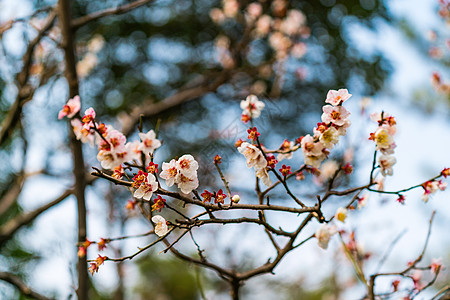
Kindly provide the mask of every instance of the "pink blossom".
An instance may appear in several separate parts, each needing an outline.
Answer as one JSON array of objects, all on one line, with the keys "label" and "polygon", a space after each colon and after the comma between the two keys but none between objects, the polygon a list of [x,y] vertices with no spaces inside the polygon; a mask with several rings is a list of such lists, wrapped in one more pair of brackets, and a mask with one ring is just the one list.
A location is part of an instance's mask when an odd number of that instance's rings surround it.
[{"label": "pink blossom", "polygon": [[432,272],[436,274],[438,271],[438,270],[442,269],[442,260],[441,258],[437,259],[432,258],[430,267]]},{"label": "pink blossom", "polygon": [[88,143],[92,146],[94,146],[94,141],[95,135],[89,130],[85,130],[87,129],[83,128],[83,124],[80,120],[75,118],[71,120],[71,124],[73,128],[73,131],[77,139],[77,140],[81,140],[82,143]]},{"label": "pink blossom", "polygon": [[323,113],[321,118],[323,123],[332,123],[339,126],[343,126],[346,122],[347,117],[351,114],[342,106],[336,106],[336,107],[329,105],[325,105],[323,108]]},{"label": "pink blossom", "polygon": [[260,3],[252,2],[254,3],[250,3],[247,8],[248,15],[253,19],[255,19],[261,15],[263,10],[261,5]]},{"label": "pink blossom", "polygon": [[[139,163],[142,164],[142,158],[141,156],[142,152],[140,149],[141,143],[138,141],[135,141],[131,142],[127,142],[125,145],[126,148],[128,152],[129,158],[130,161],[134,160]],[[148,153],[146,153],[145,158],[146,156],[146,161],[150,161],[150,157]]]},{"label": "pink blossom", "polygon": [[330,104],[334,106],[336,106],[340,105],[347,100],[353,95],[351,94],[349,94],[347,89],[341,89],[337,90],[329,90],[328,94],[327,92],[327,97],[325,101],[325,102]]},{"label": "pink blossom", "polygon": [[93,122],[96,116],[96,114],[93,108],[91,107],[87,109],[86,109],[84,117],[82,118],[82,122],[84,123],[83,127],[88,130],[89,130],[94,127],[94,123]]},{"label": "pink blossom", "polygon": [[81,104],[80,102],[80,98],[78,95],[68,100],[67,104],[65,104],[58,114],[58,119],[62,119],[65,116],[69,117],[67,118],[72,118],[77,113],[80,111]]}]

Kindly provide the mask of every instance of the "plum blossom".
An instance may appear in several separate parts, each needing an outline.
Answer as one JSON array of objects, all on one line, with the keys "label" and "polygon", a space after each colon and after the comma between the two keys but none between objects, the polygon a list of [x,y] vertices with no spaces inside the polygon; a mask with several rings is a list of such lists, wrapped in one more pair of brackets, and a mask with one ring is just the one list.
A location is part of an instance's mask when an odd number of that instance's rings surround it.
[{"label": "plum blossom", "polygon": [[255,32],[256,30],[256,35],[260,37],[266,36],[270,31],[271,27],[272,19],[269,15],[261,15],[263,16],[259,17],[256,23]]},{"label": "plum blossom", "polygon": [[363,196],[357,199],[358,201],[357,208],[360,209],[366,206],[369,198],[370,196],[370,194],[364,194]]},{"label": "plum blossom", "polygon": [[322,109],[323,113],[321,117],[322,121],[321,123],[317,123],[317,127],[313,128],[314,136],[309,135],[309,134],[303,137],[300,142],[304,157],[305,164],[318,168],[324,159],[326,159],[329,153],[329,149],[332,149],[338,142],[340,136],[346,135],[346,129],[350,126],[351,122],[347,117],[351,114],[342,106],[342,103],[351,97],[347,89],[342,89],[338,90],[330,90],[327,95],[326,103],[329,103],[333,105],[324,105]]},{"label": "plum blossom", "polygon": [[153,153],[153,151],[161,146],[161,142],[157,139],[156,140],[156,136],[155,131],[151,130],[146,133],[139,133],[139,136],[142,142],[139,147],[139,150],[146,154],[149,153]]},{"label": "plum blossom", "polygon": [[81,107],[80,98],[78,95],[68,100],[68,101],[59,112],[58,115],[58,119],[61,119],[66,116],[69,118],[71,118],[75,116],[75,114],[79,112]]},{"label": "plum blossom", "polygon": [[134,197],[138,198],[142,198],[146,200],[150,200],[153,194],[158,188],[158,184],[156,180],[156,178],[153,174],[149,173],[146,178],[145,181],[141,183],[139,187],[134,193]]},{"label": "plum blossom", "polygon": [[338,90],[329,90],[327,94],[327,98],[326,98],[325,102],[330,104],[334,106],[336,106],[340,105],[347,100],[353,95],[351,94],[349,94],[347,89],[340,89]]},{"label": "plum blossom", "polygon": [[335,146],[334,145],[338,143],[340,134],[339,135],[339,131],[333,126],[331,126],[319,135],[319,140],[326,148],[331,149]]},{"label": "plum blossom", "polygon": [[[439,184],[437,181],[431,180],[433,181],[428,181],[423,184],[422,183],[423,190],[424,188],[424,193],[422,196],[422,200],[425,202],[427,202],[429,198],[430,195],[436,192],[439,188]],[[444,188],[445,190],[445,187]]]},{"label": "plum blossom", "polygon": [[169,187],[173,185],[177,176],[178,172],[176,163],[175,159],[172,159],[169,163],[163,162],[162,167],[162,172],[160,173],[160,177],[166,180],[166,183]]},{"label": "plum blossom", "polygon": [[[125,145],[126,149],[128,153],[128,158],[130,161],[134,160],[140,164],[142,164],[142,155],[140,154],[144,153],[139,149],[141,148],[141,144],[138,140],[131,142],[127,142]],[[145,153],[145,160],[148,161],[150,160],[150,157],[148,153]]]},{"label": "plum blossom", "polygon": [[323,144],[319,142],[315,142],[313,137],[312,136],[308,134],[309,135],[304,136],[301,141],[301,147],[303,151],[304,154],[310,156],[321,156],[323,152],[324,146]]},{"label": "plum blossom", "polygon": [[247,167],[250,168],[255,167],[255,169],[265,168],[267,166],[267,162],[262,153],[258,148],[254,146],[247,142],[243,142],[239,148],[238,146],[238,151],[245,156],[245,157],[247,161]]},{"label": "plum blossom", "polygon": [[329,105],[325,105],[323,108],[323,113],[321,118],[323,123],[332,123],[336,125],[341,126],[345,125],[347,119],[350,114],[343,106],[336,106],[336,107]]},{"label": "plum blossom", "polygon": [[175,179],[178,187],[184,194],[188,194],[198,187],[200,185],[199,184],[196,171],[195,174],[191,177],[189,177],[180,172]]},{"label": "plum blossom", "polygon": [[169,163],[163,162],[162,167],[162,172],[160,173],[160,177],[166,180],[166,184],[169,186],[176,184],[181,191],[186,194],[197,188],[199,184],[197,176],[198,163],[192,155],[187,154],[180,157],[176,162],[173,158]]},{"label": "plum blossom", "polygon": [[160,215],[156,215],[152,217],[152,222],[155,223],[155,234],[161,237],[167,234],[169,230],[168,227],[166,220],[161,216]]},{"label": "plum blossom", "polygon": [[267,186],[268,187],[272,185],[272,182],[270,178],[266,167],[258,168],[255,167],[255,172],[256,176],[262,180],[263,184]]},{"label": "plum blossom", "polygon": [[[291,150],[294,145],[294,142],[292,141],[285,140],[282,144],[279,149],[279,151],[287,151]],[[293,156],[293,152],[288,152],[290,153],[280,153],[277,155],[277,159],[278,161],[282,161],[284,159],[291,159]]]},{"label": "plum blossom", "polygon": [[392,176],[393,174],[393,170],[392,168],[395,163],[396,163],[396,159],[394,156],[388,155],[381,155],[378,160],[381,172],[382,175],[385,176],[389,175]]},{"label": "plum blossom", "polygon": [[101,166],[106,169],[113,169],[119,166],[124,162],[128,161],[130,158],[129,152],[129,148],[125,146],[126,141],[126,137],[120,131],[116,130],[110,126],[107,130],[106,136],[104,136],[104,139],[100,139],[99,146],[99,152],[96,158],[101,162]]},{"label": "plum blossom", "polygon": [[250,3],[247,8],[248,15],[251,19],[255,19],[259,17],[262,13],[263,9],[261,4],[260,3],[252,2],[254,3]]},{"label": "plum blossom", "polygon": [[214,195],[216,205],[217,204],[219,203],[222,204],[224,203],[224,199],[227,198],[227,195],[223,193],[223,190],[222,189],[218,189],[220,190]]},{"label": "plum blossom", "polygon": [[431,266],[430,264],[431,270],[435,275],[438,271],[438,270],[442,269],[442,260],[441,258],[435,259],[433,258],[431,261]]},{"label": "plum blossom", "polygon": [[387,154],[392,154],[395,147],[395,144],[393,138],[384,127],[379,127],[375,132],[373,135],[373,140],[375,141],[376,145],[376,149],[381,151],[382,153]]},{"label": "plum blossom", "polygon": [[265,104],[257,98],[258,97],[254,95],[249,95],[245,100],[240,101],[240,106],[243,111],[243,115],[247,115],[251,118],[258,118],[260,115],[265,106]]},{"label": "plum blossom", "polygon": [[192,155],[188,154],[186,154],[179,158],[176,163],[176,167],[180,172],[181,173],[189,177],[196,174],[198,167],[199,167],[197,162]]},{"label": "plum blossom", "polygon": [[329,242],[332,236],[337,232],[335,227],[333,227],[327,224],[322,224],[318,229],[315,234],[315,236],[318,240],[318,244],[320,248],[325,249],[329,248],[328,247]]},{"label": "plum blossom", "polygon": [[328,161],[324,162],[320,168],[320,174],[319,178],[322,182],[326,181],[334,176],[339,169],[339,164],[334,160],[326,160]]},{"label": "plum blossom", "polygon": [[345,220],[347,217],[348,210],[345,208],[341,207],[340,206],[336,212],[335,217],[339,222],[345,223]]},{"label": "plum blossom", "polygon": [[79,140],[83,143],[89,143],[93,148],[94,144],[95,136],[90,130],[85,130],[87,129],[83,128],[83,123],[78,119],[75,118],[71,120],[71,124],[73,128],[73,131],[77,139],[78,140]]},{"label": "plum blossom", "polygon": [[91,107],[85,110],[85,114],[82,119],[83,124],[84,123],[83,127],[88,130],[89,130],[94,127],[94,123],[93,123],[96,116],[95,110]]}]

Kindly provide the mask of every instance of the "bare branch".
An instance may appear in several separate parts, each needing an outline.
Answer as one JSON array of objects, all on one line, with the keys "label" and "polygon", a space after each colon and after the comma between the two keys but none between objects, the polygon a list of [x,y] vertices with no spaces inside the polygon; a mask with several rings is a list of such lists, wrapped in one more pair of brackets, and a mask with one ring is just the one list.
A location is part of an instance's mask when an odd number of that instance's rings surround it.
[{"label": "bare branch", "polygon": [[165,239],[176,227],[172,227],[164,236],[159,237],[159,238],[148,245],[142,248],[139,248],[139,251],[138,251],[131,255],[122,257],[120,258],[108,258],[105,260],[111,261],[120,262],[118,261],[130,260],[134,258],[134,257],[138,255],[155,245],[159,242]]},{"label": "bare branch", "polygon": [[7,272],[0,272],[0,280],[1,280],[5,281],[13,285],[24,295],[33,299],[42,300],[49,300],[53,298],[48,298],[34,291],[23,282],[21,278],[20,279],[17,275]]},{"label": "bare branch", "polygon": [[[235,71],[222,71],[219,73],[206,77],[201,78],[200,82],[193,87],[189,87],[181,89],[174,94],[158,102],[145,101],[142,105],[133,108],[131,112],[121,120],[122,122],[122,132],[127,136],[133,131],[141,116],[148,117],[155,116],[166,110],[176,107],[182,104],[182,103],[196,99],[209,92],[213,92],[221,85],[227,81]],[[211,81],[211,77],[217,79]]]},{"label": "bare branch", "polygon": [[[8,240],[14,235],[14,233],[22,227],[29,224],[35,220],[39,215],[46,211],[50,208],[60,203],[72,194],[73,194],[76,189],[72,188],[65,191],[58,197],[54,200],[32,211],[18,216],[10,220],[0,227],[0,247]],[[95,178],[91,178],[88,180],[88,184],[90,184],[97,179]]]},{"label": "bare branch", "polygon": [[370,281],[368,285],[368,295],[370,300],[375,300],[375,281],[377,277],[382,276],[391,276],[398,275],[403,276],[408,272],[411,270],[415,269],[418,263],[422,260],[428,245],[429,239],[430,238],[432,225],[434,218],[436,212],[434,210],[430,218],[428,230],[424,246],[420,254],[412,263],[408,264],[408,267],[402,271],[398,272],[380,273],[374,274],[370,276]]},{"label": "bare branch", "polygon": [[84,25],[88,23],[99,19],[107,16],[123,14],[128,12],[134,9],[150,3],[156,0],[138,0],[115,8],[111,8],[100,11],[75,19],[71,23],[71,27],[75,30]]},{"label": "bare branch", "polygon": [[16,201],[19,195],[22,190],[23,184],[25,180],[25,176],[22,174],[17,177],[15,181],[9,189],[0,200],[0,216],[4,214]]},{"label": "bare branch", "polygon": [[47,21],[34,39],[29,43],[26,51],[22,58],[23,64],[22,70],[17,76],[17,84],[18,92],[15,101],[10,108],[7,115],[2,123],[0,131],[0,145],[2,145],[11,134],[19,121],[23,106],[27,102],[32,99],[35,90],[29,85],[27,84],[30,74],[30,68],[32,60],[32,56],[35,48],[48,31],[52,28],[57,14],[53,11],[48,15]]},{"label": "bare branch", "polygon": [[0,246],[2,246],[4,242],[10,239],[14,234],[18,230],[23,226],[29,224],[41,214],[50,208],[58,204],[64,200],[74,192],[74,188],[64,191],[59,197],[52,201],[28,213],[20,215],[10,220],[0,228]]}]

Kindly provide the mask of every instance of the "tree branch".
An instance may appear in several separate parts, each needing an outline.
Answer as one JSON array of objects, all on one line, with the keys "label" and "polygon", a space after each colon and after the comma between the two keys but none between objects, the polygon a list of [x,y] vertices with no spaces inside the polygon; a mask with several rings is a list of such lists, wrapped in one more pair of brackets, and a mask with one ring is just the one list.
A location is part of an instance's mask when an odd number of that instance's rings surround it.
[{"label": "tree branch", "polygon": [[7,282],[13,285],[24,295],[33,299],[42,300],[49,300],[53,298],[48,298],[34,291],[29,287],[17,276],[11,273],[7,272],[0,272],[0,280],[2,280]]},{"label": "tree branch", "polygon": [[211,76],[202,78],[200,82],[196,86],[183,89],[181,89],[174,94],[158,102],[154,103],[150,101],[146,101],[139,106],[133,108],[131,112],[121,120],[122,122],[122,131],[127,137],[133,131],[141,116],[148,117],[157,115],[166,110],[173,108],[182,104],[182,103],[196,99],[209,92],[213,92],[221,85],[227,81],[234,72],[228,71],[221,71],[215,80],[211,82],[210,81]]},{"label": "tree branch", "polygon": [[[46,211],[50,208],[60,203],[76,191],[72,188],[65,191],[58,197],[54,200],[32,211],[18,216],[10,220],[3,225],[0,229],[0,248],[7,240],[11,239],[15,232],[24,226],[29,224],[35,220],[40,214]],[[95,178],[90,178],[87,184],[90,184],[97,179]]]},{"label": "tree branch", "polygon": [[123,14],[141,6],[151,3],[156,0],[138,0],[133,2],[119,6],[115,8],[111,8],[96,12],[90,14],[73,20],[71,23],[71,27],[75,30],[84,25],[88,23],[99,19],[106,16]]},{"label": "tree branch", "polygon": [[23,106],[27,102],[32,99],[35,90],[29,85],[27,84],[30,74],[30,68],[35,47],[36,47],[44,36],[53,26],[56,16],[55,12],[53,11],[48,15],[47,21],[34,39],[29,43],[26,51],[22,58],[23,64],[22,70],[17,76],[17,81],[16,85],[18,90],[15,102],[11,106],[6,117],[3,121],[0,131],[0,145],[2,145],[12,133],[20,118]]}]

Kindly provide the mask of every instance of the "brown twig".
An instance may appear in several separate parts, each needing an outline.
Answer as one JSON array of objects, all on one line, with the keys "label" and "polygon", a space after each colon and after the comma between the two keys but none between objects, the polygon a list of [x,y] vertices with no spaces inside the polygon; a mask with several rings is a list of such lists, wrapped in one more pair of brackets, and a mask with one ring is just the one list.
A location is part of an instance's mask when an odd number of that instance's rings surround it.
[{"label": "brown twig", "polygon": [[13,285],[24,295],[30,298],[40,300],[49,300],[54,298],[48,298],[34,291],[22,281],[22,279],[16,275],[8,272],[0,272],[0,280],[1,280],[5,281]]},{"label": "brown twig", "polygon": [[370,276],[370,280],[368,286],[368,291],[369,299],[371,300],[375,300],[375,281],[377,277],[384,276],[392,276],[396,275],[403,276],[408,272],[413,269],[416,268],[417,264],[422,260],[428,245],[429,239],[431,234],[431,230],[434,217],[436,212],[434,210],[430,218],[428,230],[425,242],[422,250],[418,257],[411,263],[410,262],[409,266],[402,271],[398,272],[378,273]]},{"label": "brown twig", "polygon": [[116,7],[117,8],[111,8],[96,12],[90,14],[73,20],[71,23],[71,27],[75,30],[84,25],[88,23],[99,19],[107,16],[123,14],[137,8],[155,1],[156,0],[136,0],[136,1]]},{"label": "brown twig", "polygon": [[11,106],[1,125],[0,134],[0,145],[2,145],[11,134],[19,121],[23,106],[27,102],[32,99],[34,92],[34,88],[27,83],[30,75],[30,68],[34,51],[36,47],[45,35],[52,27],[56,18],[56,13],[51,10],[46,22],[35,38],[29,43],[26,51],[22,58],[23,64],[21,71],[17,76],[17,81],[16,85],[18,90],[15,102]]}]

